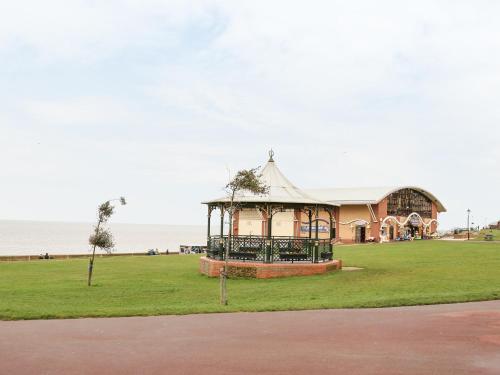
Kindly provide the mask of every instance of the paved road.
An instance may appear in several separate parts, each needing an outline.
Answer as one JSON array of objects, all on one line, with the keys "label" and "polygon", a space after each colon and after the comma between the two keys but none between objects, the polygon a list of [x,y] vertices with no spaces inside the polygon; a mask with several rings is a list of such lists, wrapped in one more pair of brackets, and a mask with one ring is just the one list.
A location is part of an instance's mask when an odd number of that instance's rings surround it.
[{"label": "paved road", "polygon": [[0,322],[0,374],[205,374],[385,374],[500,374],[500,301],[476,303],[395,308],[256,313],[213,314],[177,316],[37,321]]}]

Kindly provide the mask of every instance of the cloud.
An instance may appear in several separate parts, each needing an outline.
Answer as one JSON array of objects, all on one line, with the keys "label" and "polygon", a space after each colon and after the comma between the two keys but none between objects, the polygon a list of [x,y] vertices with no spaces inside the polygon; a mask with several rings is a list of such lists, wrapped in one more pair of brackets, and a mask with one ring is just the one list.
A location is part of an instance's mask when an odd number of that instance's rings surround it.
[{"label": "cloud", "polygon": [[[218,1],[146,1],[91,1],[5,2],[0,5],[0,55],[9,73],[0,78],[0,136],[4,160],[13,156],[5,170],[13,179],[5,193],[12,196],[32,175],[44,180],[42,192],[54,198],[66,188],[68,199],[75,191],[90,201],[103,191],[126,190],[145,205],[126,221],[165,222],[169,220],[155,208],[155,201],[183,215],[184,221],[205,220],[198,202],[218,193],[226,178],[226,164],[233,170],[264,163],[267,149],[274,146],[281,168],[296,184],[304,187],[333,186],[417,184],[434,191],[450,210],[443,218],[444,227],[461,224],[463,211],[470,206],[480,216],[497,215],[499,179],[494,172],[500,161],[498,147],[500,110],[496,102],[500,92],[500,27],[497,20],[500,4],[489,1],[350,2]],[[38,218],[43,218],[48,208],[35,202],[45,196],[36,192],[30,205]],[[76,213],[59,208],[59,219],[84,214],[83,204]],[[89,181],[110,176],[110,182],[96,188]],[[4,211],[8,217],[19,216],[14,205]],[[42,140],[40,148],[33,147],[32,140]]]},{"label": "cloud", "polygon": [[38,100],[25,103],[25,110],[36,122],[44,124],[79,126],[83,126],[99,124],[119,123],[121,124],[138,121],[139,115],[134,113],[130,108],[111,97],[80,97],[58,100]]},{"label": "cloud", "polygon": [[76,0],[70,1],[50,0],[45,2],[33,1],[3,2],[0,6],[0,48],[7,49],[27,48],[33,49],[37,60],[43,63],[54,63],[61,60],[73,63],[94,63],[110,56],[134,43],[149,43],[153,46],[160,47],[157,43],[161,43],[163,48],[178,44],[178,37],[174,32],[192,18],[196,19],[202,12],[202,3],[198,1],[137,1],[133,0],[121,1],[90,1]]}]

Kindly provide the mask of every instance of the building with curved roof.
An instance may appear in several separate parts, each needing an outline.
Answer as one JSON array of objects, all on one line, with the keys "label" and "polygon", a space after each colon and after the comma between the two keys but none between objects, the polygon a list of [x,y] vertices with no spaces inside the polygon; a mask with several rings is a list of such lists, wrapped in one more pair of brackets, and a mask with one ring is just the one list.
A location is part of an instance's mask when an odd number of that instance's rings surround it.
[{"label": "building with curved roof", "polygon": [[[288,180],[278,167],[271,151],[269,160],[263,169],[260,178],[269,189],[268,194],[258,195],[245,191],[238,193],[234,200],[238,206],[231,224],[231,236],[267,237],[286,237],[292,239],[301,239],[306,238],[318,240],[339,241],[346,243],[371,241],[378,242],[412,238],[422,238],[431,236],[436,232],[438,223],[438,214],[446,211],[444,206],[431,192],[416,186],[335,188],[302,190]],[[210,238],[210,215],[215,208],[221,211],[221,234],[223,230],[223,218],[230,200],[227,196],[205,202],[209,209],[209,240]]]},{"label": "building with curved roof", "polygon": [[445,208],[439,200],[431,193],[419,187],[413,186],[394,186],[390,187],[364,187],[342,188],[320,189],[314,189],[306,190],[310,195],[322,200],[334,203],[338,205],[359,204],[377,204],[385,198],[401,189],[411,189],[419,192],[435,203],[439,212],[446,212]]},{"label": "building with curved roof", "polygon": [[399,186],[395,187],[365,187],[345,188],[315,189],[307,190],[307,193],[316,198],[340,206],[337,226],[339,239],[343,242],[388,241],[397,239],[429,236],[436,232],[438,223],[438,213],[447,212],[444,206],[431,192],[416,186]]}]

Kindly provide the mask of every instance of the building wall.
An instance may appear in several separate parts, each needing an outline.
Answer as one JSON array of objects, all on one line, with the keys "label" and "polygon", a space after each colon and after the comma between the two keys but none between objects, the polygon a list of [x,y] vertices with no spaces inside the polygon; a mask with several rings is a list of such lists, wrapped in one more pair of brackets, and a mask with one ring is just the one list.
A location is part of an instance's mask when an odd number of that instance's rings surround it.
[{"label": "building wall", "polygon": [[294,236],[294,211],[286,211],[284,212],[279,212],[274,214],[272,218],[272,236]]},{"label": "building wall", "polygon": [[380,240],[380,233],[381,225],[383,220],[387,215],[387,198],[385,198],[377,204],[372,206],[377,222],[373,222],[371,225],[371,236],[374,237],[377,242]]},{"label": "building wall", "polygon": [[[438,220],[437,219],[437,207],[435,202],[432,202],[432,219]],[[436,232],[437,228],[437,224],[436,223],[432,223],[431,226],[431,233],[432,233]]]},{"label": "building wall", "polygon": [[[356,220],[366,221],[366,238],[373,237],[375,241],[379,241],[382,222],[387,216],[387,197],[377,204],[371,205],[376,220],[374,221],[366,204],[354,205],[344,205],[334,209],[334,226],[336,230],[336,239],[346,243],[356,242]],[[300,210],[288,210],[284,212],[278,212],[273,215],[272,236],[297,236],[306,238],[310,235],[307,229],[309,222],[308,214]],[[244,209],[235,214],[233,227],[235,235],[267,235],[267,222],[265,213],[261,213],[256,209]],[[320,221],[318,225],[324,229],[319,232],[319,239],[330,239],[330,217],[327,211],[320,209],[319,214]],[[394,226],[394,237],[397,238],[400,228],[392,221],[387,221],[387,239],[390,226]],[[437,205],[432,201],[432,218],[424,218],[426,223],[431,219],[437,219]],[[431,226],[431,233],[436,232],[437,226],[434,222]],[[315,238],[314,221],[313,222],[312,237]],[[405,217],[398,217],[398,221],[404,221]],[[313,212],[313,220],[315,216]]]},{"label": "building wall", "polygon": [[240,210],[238,217],[238,223],[233,227],[239,229],[234,231],[234,234],[239,235],[254,235],[258,236],[262,235],[262,217],[258,210]]},{"label": "building wall", "polygon": [[[320,228],[326,229],[326,231],[321,231],[317,234],[319,239],[330,239],[330,217],[328,212],[320,209],[318,214],[319,220],[320,218],[319,225]],[[307,213],[302,212],[300,216],[300,227],[303,229],[307,229],[309,222],[309,217]],[[300,237],[305,238],[309,237],[309,230],[301,230],[299,229]],[[312,232],[311,234],[312,238],[315,238],[315,225],[314,221],[315,217],[314,211],[312,217],[313,221]]]},{"label": "building wall", "polygon": [[[366,205],[342,205],[339,210],[339,236],[341,241],[347,243],[355,241],[355,237],[356,233],[355,229],[356,223],[348,223],[354,220],[364,220],[371,224],[371,220],[372,221],[370,213]],[[370,230],[371,229],[367,228],[367,237],[370,236]]]},{"label": "building wall", "polygon": [[[255,236],[267,235],[267,224],[266,217],[261,212],[256,209],[244,209],[239,211],[234,217],[235,221],[233,225],[233,233],[236,235],[257,235]],[[273,215],[272,222],[272,236],[294,236],[295,218],[294,210],[288,210],[290,211],[278,212]]]}]

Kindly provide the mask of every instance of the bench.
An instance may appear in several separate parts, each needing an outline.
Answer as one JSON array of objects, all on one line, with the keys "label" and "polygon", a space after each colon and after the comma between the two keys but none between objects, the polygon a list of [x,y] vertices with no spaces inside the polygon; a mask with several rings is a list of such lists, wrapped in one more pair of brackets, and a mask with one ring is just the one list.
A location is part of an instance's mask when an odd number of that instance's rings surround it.
[{"label": "bench", "polygon": [[487,234],[484,236],[484,240],[489,241],[493,241],[493,234]]},{"label": "bench", "polygon": [[244,251],[239,251],[235,252],[231,252],[229,257],[243,260],[256,260],[257,256],[257,252],[255,251],[250,252]]},{"label": "bench", "polygon": [[308,259],[308,255],[304,253],[290,253],[280,252],[279,256],[280,260],[289,261],[299,261],[306,260]]},{"label": "bench", "polygon": [[320,255],[322,260],[332,260],[333,254],[332,252],[321,252],[321,254]]},{"label": "bench", "polygon": [[255,247],[245,246],[240,246],[237,251],[231,251],[230,253],[230,257],[233,258],[244,260],[255,260],[257,259],[257,255],[259,251],[259,248]]},{"label": "bench", "polygon": [[219,254],[220,253],[219,250],[207,250],[207,253],[208,257],[213,258],[217,257]]}]

